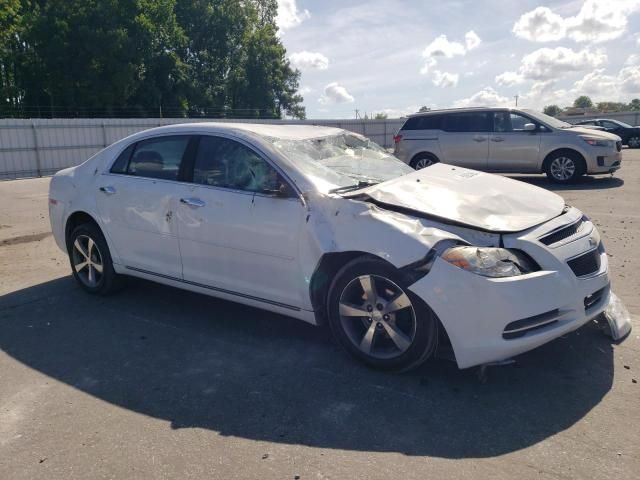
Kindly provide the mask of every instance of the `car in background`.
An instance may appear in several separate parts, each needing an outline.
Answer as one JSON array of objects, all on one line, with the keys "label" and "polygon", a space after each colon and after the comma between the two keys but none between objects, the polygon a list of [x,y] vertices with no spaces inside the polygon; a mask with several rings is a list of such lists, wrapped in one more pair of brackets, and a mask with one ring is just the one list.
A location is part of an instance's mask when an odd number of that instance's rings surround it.
[{"label": "car in background", "polygon": [[[105,295],[115,290],[125,276],[133,276],[283,314],[317,325],[328,324],[344,349],[370,366],[402,371],[417,366],[434,354],[439,341],[451,344],[459,368],[503,360],[541,345],[580,327],[604,311],[610,299],[607,257],[596,226],[575,207],[570,207],[555,193],[508,178],[442,164],[417,172],[366,138],[340,129],[300,125],[198,123],[169,126],[140,132],[111,145],[81,165],[58,172],[50,182],[49,211],[55,242],[69,257],[72,274],[80,286],[90,294]],[[215,303],[201,314],[215,319],[223,307]]]},{"label": "car in background", "polygon": [[626,145],[631,148],[640,148],[640,126],[632,126],[624,122],[618,120],[608,119],[590,119],[575,123],[575,125],[583,126],[589,128],[594,128],[598,127],[621,138],[623,145]]},{"label": "car in background", "polygon": [[491,172],[508,173],[546,173],[550,180],[559,183],[570,183],[585,174],[601,174],[612,173],[620,168],[622,143],[618,136],[608,133],[575,126],[538,112],[526,109],[496,108],[467,108],[424,112],[410,116],[394,138],[396,156],[417,170],[438,162]]}]

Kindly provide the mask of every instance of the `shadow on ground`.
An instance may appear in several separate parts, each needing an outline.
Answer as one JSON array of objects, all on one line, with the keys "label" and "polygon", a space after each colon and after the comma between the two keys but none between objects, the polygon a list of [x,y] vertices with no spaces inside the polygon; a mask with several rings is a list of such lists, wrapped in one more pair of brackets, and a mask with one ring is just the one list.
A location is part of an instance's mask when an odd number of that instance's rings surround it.
[{"label": "shadow on ground", "polygon": [[604,176],[584,176],[579,178],[576,182],[568,184],[557,184],[552,182],[544,175],[509,175],[509,178],[521,181],[553,191],[578,190],[588,190],[595,189],[602,190],[622,187],[624,184],[624,180],[618,177]]},{"label": "shadow on ground", "polygon": [[451,458],[495,456],[527,447],[570,427],[597,405],[612,386],[613,364],[611,343],[593,324],[519,358],[515,366],[491,368],[487,384],[478,383],[474,370],[459,371],[452,362],[433,360],[420,370],[402,375],[382,374],[359,366],[338,349],[323,330],[278,315],[142,281],[132,281],[128,289],[110,298],[92,297],[80,291],[68,277],[6,295],[0,299],[0,348],[18,361],[80,391],[129,410],[170,422],[173,428],[200,428],[213,430],[223,435],[273,442],[362,451],[386,451]]}]

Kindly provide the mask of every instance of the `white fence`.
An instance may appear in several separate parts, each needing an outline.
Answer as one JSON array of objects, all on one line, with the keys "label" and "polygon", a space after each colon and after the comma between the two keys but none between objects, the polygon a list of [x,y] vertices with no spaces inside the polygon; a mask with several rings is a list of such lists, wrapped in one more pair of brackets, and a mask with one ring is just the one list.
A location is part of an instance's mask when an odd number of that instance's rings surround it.
[{"label": "white fence", "polygon": [[0,179],[13,179],[17,178],[50,175],[61,169],[79,164],[101,149],[120,139],[139,131],[158,126],[179,123],[202,121],[211,121],[253,123],[273,123],[319,125],[342,128],[365,135],[382,146],[389,147],[393,145],[393,136],[405,121],[401,119],[385,120],[316,120],[294,121],[268,120],[211,120],[156,118],[158,119],[36,119],[32,120],[0,119]]}]

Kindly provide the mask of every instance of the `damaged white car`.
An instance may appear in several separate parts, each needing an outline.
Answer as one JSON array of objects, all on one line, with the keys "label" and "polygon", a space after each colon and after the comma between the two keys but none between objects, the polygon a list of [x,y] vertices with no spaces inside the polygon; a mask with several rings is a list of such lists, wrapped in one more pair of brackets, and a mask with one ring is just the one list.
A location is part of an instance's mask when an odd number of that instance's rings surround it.
[{"label": "damaged white car", "polygon": [[[162,127],[135,134],[106,148],[80,166],[61,171],[51,180],[49,205],[52,229],[59,248],[68,252],[74,277],[89,293],[106,294],[115,289],[124,276],[134,276],[246,304],[301,319],[312,324],[329,324],[337,340],[353,355],[373,367],[398,370],[415,367],[434,354],[439,342],[450,342],[460,369],[502,360],[538,346],[575,329],[602,313],[611,299],[606,256],[597,228],[578,209],[567,206],[559,195],[513,180],[441,163],[417,172],[364,137],[331,127],[200,123]],[[613,324],[619,337],[629,332],[629,322]]]}]

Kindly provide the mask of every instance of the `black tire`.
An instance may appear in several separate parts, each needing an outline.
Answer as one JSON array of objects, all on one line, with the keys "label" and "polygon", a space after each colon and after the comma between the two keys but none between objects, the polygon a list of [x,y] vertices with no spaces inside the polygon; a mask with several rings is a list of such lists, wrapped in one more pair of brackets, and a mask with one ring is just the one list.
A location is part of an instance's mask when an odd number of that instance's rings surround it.
[{"label": "black tire", "polygon": [[[78,226],[72,231],[67,242],[69,258],[73,276],[79,285],[88,293],[98,295],[108,295],[120,289],[123,285],[124,279],[114,271],[111,255],[106,241],[99,227],[93,223],[86,223]],[[87,252],[91,258],[91,263],[79,270],[82,263],[87,261]],[[93,246],[89,247],[89,240],[93,242]],[[89,282],[93,271],[93,282]],[[102,272],[97,269],[100,264]],[[77,241],[80,249],[76,245]]]},{"label": "black tire", "polygon": [[[378,258],[364,256],[355,259],[345,265],[335,276],[329,290],[327,308],[330,327],[334,337],[346,351],[370,367],[383,370],[404,371],[417,367],[428,359],[436,350],[438,339],[438,322],[433,312],[422,300],[408,290],[397,270],[391,265]],[[389,321],[385,322],[358,315],[347,315],[347,319],[341,313],[340,300],[361,277],[374,276],[376,287],[384,294],[392,291],[386,288],[384,283],[388,281],[407,295],[411,306],[396,310]],[[370,341],[372,351],[374,343],[381,348],[397,348],[397,355],[389,354],[381,358],[379,354],[367,354],[357,344],[359,335],[347,330],[353,329],[365,331],[362,340],[373,327],[375,331]],[[389,334],[390,323],[396,332],[400,330],[409,346],[403,350],[399,348]],[[390,298],[384,300],[381,294],[380,301],[392,300],[400,292],[394,292]],[[367,298],[363,288],[360,298]],[[383,312],[370,313],[381,316]]]},{"label": "black tire", "polygon": [[425,152],[426,153],[421,153],[416,155],[410,162],[410,166],[416,170],[421,170],[419,169],[425,168],[439,162],[439,159],[433,154]]},{"label": "black tire", "polygon": [[575,182],[579,178],[586,173],[586,166],[583,158],[577,153],[570,151],[558,151],[549,156],[546,160],[544,170],[549,180],[555,183],[562,184],[567,184]]},{"label": "black tire", "polygon": [[640,148],[640,135],[632,135],[627,139],[626,144],[629,148]]}]

